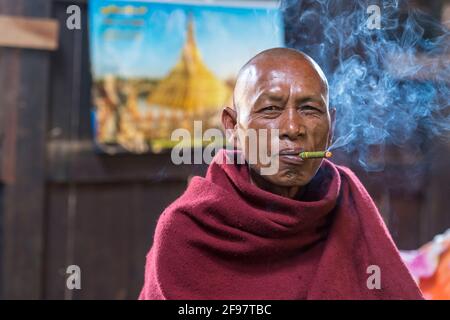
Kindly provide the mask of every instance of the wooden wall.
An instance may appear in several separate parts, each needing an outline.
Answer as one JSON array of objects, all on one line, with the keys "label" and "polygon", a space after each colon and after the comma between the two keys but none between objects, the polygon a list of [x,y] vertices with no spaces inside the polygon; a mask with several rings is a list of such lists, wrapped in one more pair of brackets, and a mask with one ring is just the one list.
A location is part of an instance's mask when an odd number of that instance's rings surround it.
[{"label": "wooden wall", "polygon": [[[169,153],[143,156],[128,155],[108,156],[97,153],[92,144],[89,58],[85,0],[0,0],[0,14],[57,18],[64,27],[67,6],[75,3],[81,6],[84,18],[81,31],[70,31],[62,26],[59,38],[59,49],[53,52],[8,48],[0,48],[0,239],[1,264],[0,297],[11,299],[136,299],[142,284],[145,256],[151,244],[155,223],[162,210],[184,191],[189,175],[205,173],[205,166],[175,166],[171,164]],[[373,175],[357,171],[380,207],[399,246],[405,249],[415,248],[450,226],[448,189],[443,190],[450,178],[448,164],[449,146],[432,145],[441,153],[430,157],[417,187],[391,184],[409,173],[404,164],[390,166],[389,173]],[[66,290],[66,267],[72,264],[81,266],[82,290]],[[352,161],[341,155],[339,161],[353,165]]]},{"label": "wooden wall", "polygon": [[[190,175],[203,173],[205,168],[201,166],[175,166],[171,164],[170,153],[143,156],[123,155],[113,157],[100,154],[93,147],[90,120],[91,104],[86,1],[42,0],[26,0],[14,1],[2,0],[0,4],[1,14],[47,17],[55,17],[64,26],[67,16],[65,7],[76,2],[83,11],[83,26],[81,31],[71,31],[64,27],[60,30],[59,49],[54,52],[0,48],[0,100],[1,164],[0,205],[2,244],[2,274],[1,289],[3,298],[88,299],[92,298],[113,299],[135,299],[143,282],[145,256],[151,244],[155,222],[162,210],[184,190]],[[66,267],[72,264],[80,265],[82,275],[82,290],[66,290]]]}]

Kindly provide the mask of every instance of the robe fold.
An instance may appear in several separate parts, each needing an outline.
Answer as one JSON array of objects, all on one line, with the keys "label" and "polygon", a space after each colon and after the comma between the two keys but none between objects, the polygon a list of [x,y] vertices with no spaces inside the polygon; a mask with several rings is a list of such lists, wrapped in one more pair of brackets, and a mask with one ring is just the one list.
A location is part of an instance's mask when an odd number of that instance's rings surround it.
[{"label": "robe fold", "polygon": [[152,246],[147,256],[144,284],[138,299],[423,299],[422,294],[401,259],[398,251],[372,199],[355,174],[345,167],[336,165],[324,159],[318,172],[297,198],[290,199],[263,190],[251,183],[247,165],[226,163],[231,158],[236,157],[236,152],[221,150],[209,166],[206,177],[194,177],[185,192],[163,212],[158,221]]}]

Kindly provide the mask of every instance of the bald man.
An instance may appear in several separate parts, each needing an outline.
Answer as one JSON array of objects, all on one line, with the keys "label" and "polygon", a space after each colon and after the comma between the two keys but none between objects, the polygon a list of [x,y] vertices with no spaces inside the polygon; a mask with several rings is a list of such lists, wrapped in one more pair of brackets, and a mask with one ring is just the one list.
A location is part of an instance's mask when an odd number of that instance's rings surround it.
[{"label": "bald man", "polygon": [[[205,177],[194,177],[183,195],[168,207],[159,218],[152,246],[147,256],[144,284],[139,299],[422,299],[421,293],[404,264],[370,196],[354,174],[348,169],[321,158],[304,159],[298,155],[302,152],[327,150],[332,139],[335,110],[329,108],[329,88],[324,73],[310,57],[296,50],[284,48],[275,48],[261,52],[244,65],[238,75],[233,96],[234,106],[223,109],[222,124],[239,146],[238,150],[223,150],[216,155]],[[271,164],[254,157],[254,144],[270,152],[269,160],[277,163],[276,172],[262,173]],[[256,135],[256,140],[249,139],[251,131],[258,132],[269,131],[268,135]],[[238,158],[243,161],[229,161]]]}]

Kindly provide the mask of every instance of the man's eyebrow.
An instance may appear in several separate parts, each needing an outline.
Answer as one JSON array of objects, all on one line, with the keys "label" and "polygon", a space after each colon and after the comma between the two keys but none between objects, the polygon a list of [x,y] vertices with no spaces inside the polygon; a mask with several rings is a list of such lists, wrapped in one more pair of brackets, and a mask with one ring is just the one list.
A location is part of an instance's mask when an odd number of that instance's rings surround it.
[{"label": "man's eyebrow", "polygon": [[304,97],[296,100],[297,105],[298,104],[302,104],[308,102],[316,102],[320,104],[321,106],[325,107],[325,103],[322,98],[323,97]]},{"label": "man's eyebrow", "polygon": [[277,91],[265,91],[258,95],[255,100],[255,103],[257,103],[264,99],[268,99],[274,101],[280,102],[284,100],[285,98],[281,91]]}]

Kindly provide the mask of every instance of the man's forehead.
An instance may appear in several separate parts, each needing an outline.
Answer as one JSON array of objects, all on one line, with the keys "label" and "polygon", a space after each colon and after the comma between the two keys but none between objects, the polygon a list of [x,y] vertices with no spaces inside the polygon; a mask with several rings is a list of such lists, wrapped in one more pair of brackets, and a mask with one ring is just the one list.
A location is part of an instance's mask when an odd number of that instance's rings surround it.
[{"label": "man's forehead", "polygon": [[237,108],[245,100],[249,99],[255,101],[262,95],[285,95],[293,93],[299,93],[304,96],[320,96],[328,105],[328,84],[324,73],[314,60],[299,51],[285,48],[275,48],[262,52],[251,59],[239,72],[236,83],[233,96],[234,104]]},{"label": "man's forehead", "polygon": [[327,91],[326,85],[318,73],[310,67],[300,68],[292,68],[287,65],[273,65],[266,68],[260,68],[257,65],[249,67],[246,79],[247,85],[247,93],[256,93],[262,91],[269,93],[277,93],[281,94],[286,90],[290,91],[294,90],[301,91],[307,90],[314,94],[315,93],[319,94],[324,93]]}]

